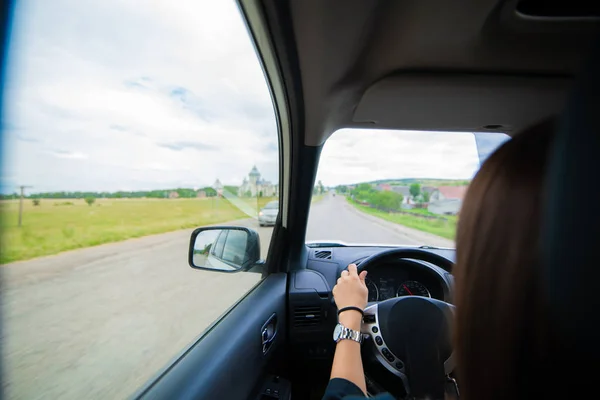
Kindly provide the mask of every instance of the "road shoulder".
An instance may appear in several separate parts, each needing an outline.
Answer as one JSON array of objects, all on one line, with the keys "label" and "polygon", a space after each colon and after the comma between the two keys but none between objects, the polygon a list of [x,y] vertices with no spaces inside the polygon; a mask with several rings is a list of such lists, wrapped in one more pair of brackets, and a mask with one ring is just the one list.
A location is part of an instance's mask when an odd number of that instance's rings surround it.
[{"label": "road shoulder", "polygon": [[408,236],[420,243],[426,243],[433,246],[451,248],[455,248],[455,242],[451,240],[429,233],[421,231],[388,221],[362,212],[344,200],[343,208],[344,207],[359,216],[371,222],[391,230],[397,233]]}]

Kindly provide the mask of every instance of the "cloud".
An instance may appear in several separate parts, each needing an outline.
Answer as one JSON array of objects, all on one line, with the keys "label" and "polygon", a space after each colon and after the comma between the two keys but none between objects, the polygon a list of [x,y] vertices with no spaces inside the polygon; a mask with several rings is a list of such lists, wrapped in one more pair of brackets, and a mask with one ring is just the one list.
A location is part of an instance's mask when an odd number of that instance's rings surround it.
[{"label": "cloud", "polygon": [[328,185],[348,184],[381,179],[409,178],[469,179],[476,173],[480,164],[475,136],[470,133],[400,131],[382,130],[342,129],[336,132],[327,141],[322,152],[317,179]]},{"label": "cloud", "polygon": [[127,131],[127,127],[117,124],[111,124],[109,127],[110,129],[118,131]]},{"label": "cloud", "polygon": [[124,125],[116,124],[110,124],[108,128],[114,131],[121,132],[122,132],[142,137],[148,136],[144,133],[134,128],[129,127]]},{"label": "cloud", "polygon": [[123,82],[124,86],[135,89],[147,89],[149,86],[150,79],[146,77],[141,77],[138,79],[128,79]]},{"label": "cloud", "polygon": [[[278,182],[278,140],[271,98],[257,57],[234,1],[182,0],[176,2],[136,0],[54,0],[17,2],[14,11],[13,30],[6,76],[3,174],[11,177],[11,182],[23,182],[33,186],[35,191],[68,190],[123,190],[168,188],[177,186],[202,187],[213,183],[217,177],[225,184],[240,184],[253,165],[257,165],[265,180]],[[472,134],[443,134],[439,133],[343,130],[336,132],[326,144],[322,153],[318,178],[328,185],[374,179],[408,177],[469,178],[478,167],[477,152]],[[3,180],[3,190],[11,191],[10,183]]]},{"label": "cloud", "polygon": [[170,90],[170,94],[171,98],[177,102],[183,109],[191,112],[200,118],[206,121],[210,121],[214,116],[207,106],[204,105],[202,100],[188,89],[181,87],[176,87]]},{"label": "cloud", "polygon": [[198,142],[193,142],[181,141],[183,142],[163,143],[158,144],[158,146],[170,149],[176,151],[181,151],[187,149],[191,149],[199,151],[216,151],[220,150],[216,147],[211,145]]},{"label": "cloud", "polygon": [[26,136],[27,135],[17,135],[17,139],[24,142],[28,142],[35,143],[40,141],[38,138]]},{"label": "cloud", "polygon": [[257,57],[235,3],[188,0],[178,1],[176,5],[142,0],[109,0],[102,2],[75,0],[57,0],[52,2],[19,2],[15,8],[5,92],[6,100],[4,135],[5,153],[3,168],[15,181],[31,183],[35,191],[56,190],[113,190],[162,188],[185,185],[199,187],[213,183],[216,178],[227,184],[239,184],[255,163],[266,180],[278,181],[278,162],[276,125],[269,92]]},{"label": "cloud", "polygon": [[49,150],[48,153],[56,157],[61,158],[77,160],[80,159],[85,159],[89,157],[85,154],[77,151],[74,152],[66,150],[54,149],[56,150]]}]

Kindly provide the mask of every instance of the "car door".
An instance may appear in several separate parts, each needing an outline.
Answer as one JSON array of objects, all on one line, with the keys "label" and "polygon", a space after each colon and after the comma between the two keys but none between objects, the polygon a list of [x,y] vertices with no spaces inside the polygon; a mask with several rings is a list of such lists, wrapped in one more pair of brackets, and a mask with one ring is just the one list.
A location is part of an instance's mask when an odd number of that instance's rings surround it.
[{"label": "car door", "polygon": [[185,350],[169,365],[136,394],[134,398],[183,399],[246,399],[263,392],[265,387],[283,393],[292,389],[280,378],[275,378],[282,362],[286,334],[285,330],[286,312],[285,306],[287,274],[283,273],[268,274],[258,285],[201,335],[198,340]]}]

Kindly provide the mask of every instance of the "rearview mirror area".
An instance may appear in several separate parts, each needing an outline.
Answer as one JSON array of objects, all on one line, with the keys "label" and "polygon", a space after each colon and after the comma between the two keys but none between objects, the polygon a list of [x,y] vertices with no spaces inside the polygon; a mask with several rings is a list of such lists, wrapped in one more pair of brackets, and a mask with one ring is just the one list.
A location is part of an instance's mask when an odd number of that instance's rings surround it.
[{"label": "rearview mirror area", "polygon": [[190,241],[189,254],[189,264],[192,268],[230,273],[234,272],[247,271],[257,264],[260,259],[260,246],[258,233],[251,229],[243,227],[209,227],[199,228],[193,231]]}]

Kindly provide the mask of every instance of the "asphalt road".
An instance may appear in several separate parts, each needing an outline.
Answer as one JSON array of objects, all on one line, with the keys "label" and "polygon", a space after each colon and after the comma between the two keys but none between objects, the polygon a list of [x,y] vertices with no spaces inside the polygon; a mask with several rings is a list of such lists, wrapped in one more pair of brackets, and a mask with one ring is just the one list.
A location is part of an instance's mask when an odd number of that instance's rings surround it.
[{"label": "asphalt road", "polygon": [[454,247],[453,241],[386,221],[361,212],[346,202],[345,197],[328,195],[320,202],[313,205],[309,218],[307,230],[306,241],[331,240],[341,241],[349,243],[374,244],[410,245],[425,245],[441,247]]},{"label": "asphalt road", "polygon": [[[187,266],[187,251],[190,231],[186,230],[99,246],[2,266],[2,322],[3,388],[8,399],[35,399],[50,398],[77,399],[124,398],[130,395],[176,355],[240,297],[259,281],[259,273],[217,273],[193,270]],[[440,246],[453,246],[450,241],[385,222],[358,212],[341,198],[329,196],[313,205],[306,240],[330,239],[364,243],[425,244]],[[255,228],[260,233],[263,255],[267,252],[272,228],[259,228],[254,220],[243,220],[235,223]]]}]

